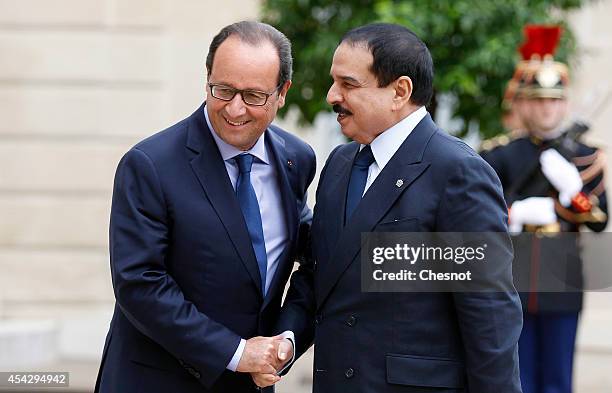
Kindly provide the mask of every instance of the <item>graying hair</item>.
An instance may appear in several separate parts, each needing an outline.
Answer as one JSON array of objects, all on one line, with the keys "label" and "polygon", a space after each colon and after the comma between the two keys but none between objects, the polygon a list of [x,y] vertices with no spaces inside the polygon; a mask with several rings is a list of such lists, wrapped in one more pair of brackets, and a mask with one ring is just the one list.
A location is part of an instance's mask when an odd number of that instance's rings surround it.
[{"label": "graying hair", "polygon": [[223,28],[213,39],[210,45],[206,61],[206,66],[209,77],[212,71],[215,54],[219,46],[230,36],[235,35],[243,42],[253,45],[257,45],[268,40],[276,49],[278,53],[280,63],[278,81],[278,86],[282,86],[286,81],[291,80],[293,63],[291,51],[291,43],[285,35],[272,26],[261,22],[251,21],[241,21],[229,25]]}]

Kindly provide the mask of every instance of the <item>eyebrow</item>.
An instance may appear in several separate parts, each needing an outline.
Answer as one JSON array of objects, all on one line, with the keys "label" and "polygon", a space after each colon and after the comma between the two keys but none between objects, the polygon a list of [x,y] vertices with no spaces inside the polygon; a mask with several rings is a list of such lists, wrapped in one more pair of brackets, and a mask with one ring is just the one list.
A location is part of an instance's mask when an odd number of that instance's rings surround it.
[{"label": "eyebrow", "polygon": [[344,81],[356,84],[362,86],[360,85],[364,84],[355,78],[347,75],[345,76],[341,76],[338,78]]},{"label": "eyebrow", "polygon": [[234,86],[233,86],[230,84],[219,82],[210,82],[216,85],[220,85],[222,86],[231,88],[236,90],[249,91],[262,92],[267,93],[267,91],[259,88],[255,88],[249,87],[243,89],[239,89]]}]

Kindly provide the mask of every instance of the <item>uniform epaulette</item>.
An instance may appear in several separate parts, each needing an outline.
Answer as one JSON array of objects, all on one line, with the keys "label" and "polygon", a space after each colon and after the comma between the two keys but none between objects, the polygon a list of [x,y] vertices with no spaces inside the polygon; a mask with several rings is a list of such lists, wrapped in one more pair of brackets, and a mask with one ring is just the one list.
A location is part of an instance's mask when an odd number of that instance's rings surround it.
[{"label": "uniform epaulette", "polygon": [[506,145],[512,141],[520,138],[526,135],[526,131],[516,129],[504,134],[499,135],[489,139],[483,141],[480,146],[479,149],[480,152],[485,152],[490,151],[498,147]]}]

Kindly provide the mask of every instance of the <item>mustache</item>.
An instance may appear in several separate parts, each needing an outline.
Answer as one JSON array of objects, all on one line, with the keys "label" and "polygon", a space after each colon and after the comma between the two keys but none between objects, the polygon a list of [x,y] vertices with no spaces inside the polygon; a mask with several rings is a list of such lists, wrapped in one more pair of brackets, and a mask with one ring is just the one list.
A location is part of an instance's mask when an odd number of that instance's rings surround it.
[{"label": "mustache", "polygon": [[345,108],[338,104],[334,104],[333,107],[333,111],[336,113],[346,115],[352,115],[352,112],[351,112]]}]

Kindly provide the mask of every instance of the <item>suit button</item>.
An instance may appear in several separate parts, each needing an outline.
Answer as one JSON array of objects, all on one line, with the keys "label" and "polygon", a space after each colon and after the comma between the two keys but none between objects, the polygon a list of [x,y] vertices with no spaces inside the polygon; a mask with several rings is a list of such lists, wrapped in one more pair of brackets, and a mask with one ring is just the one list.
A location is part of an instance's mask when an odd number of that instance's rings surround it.
[{"label": "suit button", "polygon": [[318,264],[317,261],[314,261],[313,264],[313,271],[316,271],[317,269]]},{"label": "suit button", "polygon": [[353,327],[356,323],[357,319],[354,315],[352,315],[347,318],[346,323],[349,327]]},{"label": "suit button", "polygon": [[354,370],[352,368],[348,368],[345,373],[345,376],[348,380],[348,378],[352,378],[354,374]]},{"label": "suit button", "polygon": [[317,314],[315,317],[315,324],[319,325],[320,323],[321,325],[322,319],[323,319],[321,314]]}]

